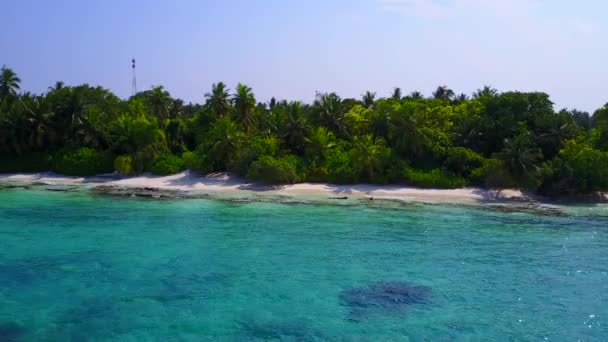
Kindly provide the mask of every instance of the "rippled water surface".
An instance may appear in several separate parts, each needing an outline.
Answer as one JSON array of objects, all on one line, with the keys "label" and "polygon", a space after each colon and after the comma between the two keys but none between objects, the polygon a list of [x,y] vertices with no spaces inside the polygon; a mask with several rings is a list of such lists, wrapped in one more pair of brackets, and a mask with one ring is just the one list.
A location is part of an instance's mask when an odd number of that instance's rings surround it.
[{"label": "rippled water surface", "polygon": [[240,204],[208,200],[155,201],[101,198],[82,193],[0,190],[0,341],[141,341],[225,341],[283,340],[288,341],[547,340],[608,340],[608,218],[586,215],[555,217],[444,206],[414,206],[387,209],[358,206],[302,205],[267,203]]}]

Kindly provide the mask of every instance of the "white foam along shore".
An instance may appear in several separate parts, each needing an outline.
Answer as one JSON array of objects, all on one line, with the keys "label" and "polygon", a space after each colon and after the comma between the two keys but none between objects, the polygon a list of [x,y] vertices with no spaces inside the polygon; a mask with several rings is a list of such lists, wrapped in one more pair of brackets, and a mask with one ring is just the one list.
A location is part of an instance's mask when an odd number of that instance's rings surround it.
[{"label": "white foam along shore", "polygon": [[219,173],[202,176],[186,171],[175,175],[165,176],[144,175],[133,177],[121,177],[117,175],[104,175],[89,177],[71,177],[50,173],[28,174],[0,174],[0,184],[16,184],[79,185],[92,188],[100,185],[127,189],[136,188],[186,192],[195,195],[212,195],[225,198],[237,198],[251,196],[279,196],[305,199],[358,198],[415,202],[469,203],[502,200],[531,200],[519,190],[488,190],[477,188],[445,189],[424,189],[412,187],[395,185],[338,185],[322,183],[306,183],[278,186],[269,186],[249,182],[236,176],[224,173]]}]

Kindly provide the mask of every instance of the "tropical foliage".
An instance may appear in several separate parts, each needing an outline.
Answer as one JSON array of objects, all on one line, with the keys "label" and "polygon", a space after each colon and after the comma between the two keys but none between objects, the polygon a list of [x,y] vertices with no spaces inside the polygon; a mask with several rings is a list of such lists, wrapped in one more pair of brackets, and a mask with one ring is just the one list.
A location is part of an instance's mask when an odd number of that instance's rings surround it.
[{"label": "tropical foliage", "polygon": [[209,92],[201,96],[202,104],[185,104],[160,86],[139,93],[124,101],[105,89],[88,85],[70,86],[58,82],[45,93],[37,95],[22,91],[21,80],[13,70],[5,66],[0,71],[0,172],[31,172],[51,170],[67,174],[84,175],[114,171],[124,174],[147,172],[167,174],[189,169],[201,173],[227,171],[258,181],[270,183],[290,183],[304,181],[325,181],[339,183],[402,183],[425,187],[451,188],[471,185],[495,188],[516,187],[551,195],[591,193],[608,190],[608,104],[592,115],[578,110],[556,110],[547,94],[539,92],[500,92],[487,85],[470,95],[458,94],[446,86],[440,86],[427,98],[419,90],[405,94],[396,87],[388,97],[383,98],[368,90],[359,99],[342,98],[335,93],[318,93],[314,102],[309,104],[272,98],[268,103],[258,102],[251,87],[238,83],[233,92],[222,82],[214,83]]}]

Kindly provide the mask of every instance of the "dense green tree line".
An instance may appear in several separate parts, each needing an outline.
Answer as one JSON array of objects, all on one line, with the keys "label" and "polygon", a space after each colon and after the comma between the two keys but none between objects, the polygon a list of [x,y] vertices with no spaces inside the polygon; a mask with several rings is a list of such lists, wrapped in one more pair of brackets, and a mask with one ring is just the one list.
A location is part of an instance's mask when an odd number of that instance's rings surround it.
[{"label": "dense green tree line", "polygon": [[555,111],[548,95],[540,92],[500,92],[487,86],[467,97],[441,85],[429,98],[416,91],[406,95],[397,87],[387,99],[367,91],[360,99],[340,98],[336,93],[319,93],[312,104],[272,99],[267,103],[259,103],[250,87],[239,83],[233,93],[224,83],[216,83],[204,97],[204,104],[187,104],[173,97],[161,86],[137,94],[124,101],[105,89],[84,85],[72,87],[59,82],[41,96],[20,91],[20,80],[10,68],[3,67],[0,81],[0,172],[29,172],[50,170],[73,175],[85,175],[116,171],[125,174],[148,172],[160,174],[176,173],[187,168],[200,172],[229,171],[253,180],[272,183],[290,183],[304,181],[346,183],[407,183],[420,186],[449,188],[473,185],[492,188],[515,187],[550,195],[585,194],[608,189],[608,104],[591,115],[577,110]]}]

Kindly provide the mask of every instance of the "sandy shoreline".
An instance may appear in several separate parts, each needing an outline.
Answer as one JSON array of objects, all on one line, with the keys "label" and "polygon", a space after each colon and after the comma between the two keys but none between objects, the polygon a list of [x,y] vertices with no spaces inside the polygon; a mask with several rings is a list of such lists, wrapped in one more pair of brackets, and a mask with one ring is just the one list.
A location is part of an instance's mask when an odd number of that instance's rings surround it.
[{"label": "sandy shoreline", "polygon": [[322,183],[304,183],[280,186],[268,186],[249,182],[241,178],[224,173],[211,174],[204,177],[188,171],[168,176],[141,175],[134,177],[121,177],[113,174],[88,177],[72,177],[49,173],[27,174],[0,174],[0,184],[17,184],[77,185],[92,188],[99,186],[122,188],[145,188],[169,191],[178,191],[195,195],[214,195],[227,198],[251,195],[260,196],[275,196],[301,198],[352,198],[357,199],[361,198],[387,200],[457,203],[468,203],[494,201],[507,201],[511,200],[530,201],[530,198],[518,190],[508,190],[494,191],[477,188],[447,189],[424,189],[412,187],[392,185],[338,185]]}]

